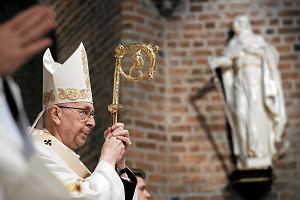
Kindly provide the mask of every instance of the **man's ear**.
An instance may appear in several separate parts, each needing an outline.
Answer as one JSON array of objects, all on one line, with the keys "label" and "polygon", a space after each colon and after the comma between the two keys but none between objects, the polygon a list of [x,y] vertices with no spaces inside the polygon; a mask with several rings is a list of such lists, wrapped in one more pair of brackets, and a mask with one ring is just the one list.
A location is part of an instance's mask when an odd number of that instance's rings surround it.
[{"label": "man's ear", "polygon": [[58,106],[54,105],[49,109],[49,115],[51,119],[55,125],[60,125],[61,121],[61,117],[62,115],[61,110]]}]

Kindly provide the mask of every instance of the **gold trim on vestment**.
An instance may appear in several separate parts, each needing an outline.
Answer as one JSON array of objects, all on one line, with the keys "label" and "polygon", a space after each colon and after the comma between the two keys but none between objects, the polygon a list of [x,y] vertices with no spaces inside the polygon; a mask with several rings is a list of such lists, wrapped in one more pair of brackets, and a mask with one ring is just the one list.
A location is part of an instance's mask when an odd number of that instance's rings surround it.
[{"label": "gold trim on vestment", "polygon": [[73,183],[65,185],[65,188],[70,192],[80,192],[81,191],[81,187],[79,183]]},{"label": "gold trim on vestment", "polygon": [[84,48],[81,49],[82,60],[83,70],[85,78],[85,80],[86,88],[90,88],[91,87],[90,84],[90,80],[89,73],[88,64],[86,52]]}]

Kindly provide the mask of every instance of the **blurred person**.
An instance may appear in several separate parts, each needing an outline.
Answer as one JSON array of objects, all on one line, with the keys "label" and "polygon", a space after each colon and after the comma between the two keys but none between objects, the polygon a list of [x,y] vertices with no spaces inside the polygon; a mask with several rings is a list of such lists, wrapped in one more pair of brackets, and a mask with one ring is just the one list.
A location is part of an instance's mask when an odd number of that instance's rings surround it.
[{"label": "blurred person", "polygon": [[144,200],[151,199],[151,196],[147,189],[147,186],[145,182],[146,177],[146,173],[141,169],[131,168],[132,172],[133,172],[137,179],[137,184],[136,188],[137,192],[136,191],[137,199],[138,200]]},{"label": "blurred person", "polygon": [[19,89],[10,76],[23,64],[34,55],[51,44],[51,40],[44,35],[52,30],[55,26],[53,10],[49,8],[40,6],[33,6],[20,13],[0,26],[0,121],[0,200],[19,199],[33,199],[31,200],[43,199],[50,200],[69,199],[70,196],[63,186],[47,169],[36,156],[33,146],[28,133],[28,129],[29,124],[25,114]]},{"label": "blurred person", "polygon": [[45,52],[43,59],[44,68],[43,71],[43,110],[38,116],[32,127],[32,136],[35,140],[39,156],[52,173],[61,180],[67,189],[72,192],[73,196],[98,200],[114,200],[133,199],[136,183],[136,178],[126,165],[125,158],[131,144],[128,130],[124,129],[124,124],[120,123],[115,124],[107,129],[104,133],[105,141],[101,150],[101,155],[95,170],[91,173],[87,167],[80,161],[79,156],[74,151],[85,144],[87,138],[95,126],[95,114],[89,75],[88,62],[86,52],[82,42],[75,52],[62,64],[55,62],[49,49]]}]

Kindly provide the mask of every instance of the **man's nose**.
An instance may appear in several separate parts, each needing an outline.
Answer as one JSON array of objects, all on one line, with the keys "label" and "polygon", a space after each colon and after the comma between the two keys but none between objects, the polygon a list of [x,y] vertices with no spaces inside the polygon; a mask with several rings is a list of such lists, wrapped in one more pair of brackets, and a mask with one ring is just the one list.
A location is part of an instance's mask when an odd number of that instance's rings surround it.
[{"label": "man's nose", "polygon": [[91,128],[95,127],[95,121],[94,116],[91,115],[88,120],[87,122],[87,126],[91,127]]},{"label": "man's nose", "polygon": [[151,197],[150,193],[146,190],[145,191],[146,197],[150,199]]}]

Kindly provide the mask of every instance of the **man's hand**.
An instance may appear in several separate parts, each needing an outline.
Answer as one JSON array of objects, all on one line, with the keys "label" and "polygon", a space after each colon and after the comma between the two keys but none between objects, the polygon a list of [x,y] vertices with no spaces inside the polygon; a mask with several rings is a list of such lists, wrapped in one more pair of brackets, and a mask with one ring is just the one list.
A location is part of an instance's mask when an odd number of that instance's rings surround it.
[{"label": "man's hand", "polygon": [[119,161],[124,157],[125,153],[125,147],[121,140],[120,140],[115,137],[106,137],[101,151],[101,155],[100,160],[103,160],[111,164],[113,168],[114,168]]},{"label": "man's hand", "polygon": [[130,148],[132,144],[129,138],[129,131],[124,129],[124,124],[122,123],[117,123],[110,127],[104,132],[104,137],[106,138],[110,138],[114,137],[119,140],[122,141],[125,146],[125,152],[121,159],[116,164],[117,167],[121,169],[126,167],[125,161],[125,157]]},{"label": "man's hand", "polygon": [[51,44],[51,40],[43,36],[50,31],[55,27],[54,14],[53,10],[49,8],[42,6],[34,6],[20,13],[13,18],[1,25],[0,26],[0,75],[8,75],[12,73],[17,69],[35,54],[47,47]]}]

